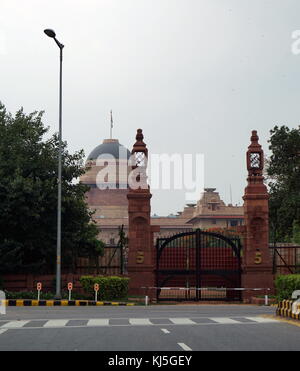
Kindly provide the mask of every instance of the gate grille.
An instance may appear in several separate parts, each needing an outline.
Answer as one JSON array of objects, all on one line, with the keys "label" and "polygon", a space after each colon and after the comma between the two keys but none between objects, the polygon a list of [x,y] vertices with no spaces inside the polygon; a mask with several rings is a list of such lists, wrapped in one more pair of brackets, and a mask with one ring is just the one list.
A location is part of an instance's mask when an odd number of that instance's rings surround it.
[{"label": "gate grille", "polygon": [[[181,233],[168,238],[159,238],[156,245],[157,253],[157,265],[156,269],[157,287],[157,300],[234,300],[240,300],[240,291],[225,290],[231,288],[236,288],[240,287],[241,266],[240,265],[240,253],[241,247],[239,238],[229,238],[217,233],[196,230],[196,231]],[[175,288],[185,288],[179,295]],[[164,290],[167,286],[169,290]]]}]

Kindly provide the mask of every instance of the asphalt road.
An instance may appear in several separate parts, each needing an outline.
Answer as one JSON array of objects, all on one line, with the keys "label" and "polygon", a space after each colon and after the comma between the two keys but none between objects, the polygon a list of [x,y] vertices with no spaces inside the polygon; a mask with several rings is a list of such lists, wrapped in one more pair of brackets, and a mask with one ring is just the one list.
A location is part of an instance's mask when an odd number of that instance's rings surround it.
[{"label": "asphalt road", "polygon": [[99,351],[199,351],[207,350],[240,351],[247,350],[255,351],[260,350],[281,351],[285,350],[300,351],[300,327],[270,319],[265,316],[274,314],[275,309],[271,307],[264,307],[240,305],[163,305],[165,306],[133,307],[8,307],[6,315],[0,315],[0,350],[20,351],[45,350],[52,351],[57,350],[80,351],[88,350]]}]

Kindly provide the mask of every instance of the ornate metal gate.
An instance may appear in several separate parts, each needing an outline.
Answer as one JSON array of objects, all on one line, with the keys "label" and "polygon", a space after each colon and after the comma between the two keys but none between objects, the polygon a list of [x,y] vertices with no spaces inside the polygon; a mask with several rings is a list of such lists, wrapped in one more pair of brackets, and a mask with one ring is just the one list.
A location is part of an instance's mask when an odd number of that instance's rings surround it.
[{"label": "ornate metal gate", "polygon": [[156,273],[157,300],[226,300],[230,301],[241,300],[241,292],[231,288],[240,288],[241,281],[241,244],[239,238],[230,238],[220,234],[199,230],[177,234],[168,238],[158,238],[156,245],[157,258]]}]

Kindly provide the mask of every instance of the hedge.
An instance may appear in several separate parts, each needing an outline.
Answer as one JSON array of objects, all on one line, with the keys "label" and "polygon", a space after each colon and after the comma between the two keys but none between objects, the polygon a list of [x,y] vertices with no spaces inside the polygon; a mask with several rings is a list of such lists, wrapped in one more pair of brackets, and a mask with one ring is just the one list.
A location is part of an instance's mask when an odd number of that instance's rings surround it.
[{"label": "hedge", "polygon": [[278,301],[291,299],[292,293],[296,290],[300,290],[300,274],[292,274],[288,275],[280,275],[276,277],[275,282],[276,294]]},{"label": "hedge", "polygon": [[[13,292],[5,290],[4,291],[6,299],[31,299],[36,300],[38,295],[36,291],[19,291]],[[56,296],[57,295],[53,292],[45,292],[41,291],[40,298],[42,300],[53,300]],[[71,295],[72,300],[81,300],[88,299],[88,298],[81,294],[76,292],[72,291],[72,297]],[[68,300],[69,294],[68,292],[64,291],[62,291],[62,299],[67,300]]]},{"label": "hedge", "polygon": [[94,284],[99,283],[98,300],[110,300],[123,299],[127,298],[128,294],[128,288],[129,278],[118,277],[114,276],[83,276],[80,278],[80,282],[86,294],[92,297],[96,296],[95,295],[94,288]]}]

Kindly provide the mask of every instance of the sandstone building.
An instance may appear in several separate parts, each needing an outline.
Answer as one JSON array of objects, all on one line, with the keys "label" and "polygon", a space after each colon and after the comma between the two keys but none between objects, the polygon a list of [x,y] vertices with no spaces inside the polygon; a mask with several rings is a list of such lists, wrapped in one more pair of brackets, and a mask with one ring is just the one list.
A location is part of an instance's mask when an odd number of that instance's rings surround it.
[{"label": "sandstone building", "polygon": [[[91,210],[94,210],[94,219],[99,227],[101,239],[108,245],[115,245],[118,240],[118,228],[123,225],[126,232],[128,224],[128,199],[127,201],[128,187],[127,180],[130,169],[128,163],[130,156],[129,150],[119,143],[118,139],[105,139],[102,144],[98,145],[90,154],[87,159],[86,165],[88,169],[86,173],[80,179],[82,183],[89,185],[90,190],[87,194],[87,202]],[[151,222],[152,225],[160,226],[160,231],[157,236],[166,236],[183,231],[200,228],[203,229],[233,227],[243,225],[244,217],[243,207],[239,206],[227,205],[223,202],[215,188],[205,188],[204,192],[196,204],[187,204],[184,209],[175,215],[163,216],[152,215]],[[108,172],[108,168],[116,170]]]}]

